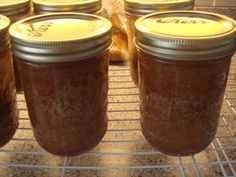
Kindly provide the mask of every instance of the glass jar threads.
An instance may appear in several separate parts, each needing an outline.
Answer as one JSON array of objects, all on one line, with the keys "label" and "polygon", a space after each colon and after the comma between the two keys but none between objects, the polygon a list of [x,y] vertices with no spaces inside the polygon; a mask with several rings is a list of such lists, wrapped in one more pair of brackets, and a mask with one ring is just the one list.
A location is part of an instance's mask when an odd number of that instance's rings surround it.
[{"label": "glass jar threads", "polygon": [[169,11],[161,13],[158,13],[142,17],[135,23],[136,31],[135,43],[138,50],[140,77],[141,121],[143,134],[150,143],[159,150],[164,153],[172,155],[189,155],[199,152],[208,146],[212,141],[216,133],[219,118],[229,69],[230,65],[231,57],[234,53],[236,45],[236,26],[234,21],[227,17],[211,13],[196,11]]},{"label": "glass jar threads", "polygon": [[77,155],[90,149],[99,143],[106,131],[107,127],[107,103],[108,81],[108,50],[111,44],[111,23],[107,20],[101,17],[87,14],[71,13],[59,13],[32,17],[18,22],[10,28],[10,32],[12,39],[13,52],[16,57],[19,70],[24,88],[27,106],[35,137],[39,144],[49,152],[58,155]]}]

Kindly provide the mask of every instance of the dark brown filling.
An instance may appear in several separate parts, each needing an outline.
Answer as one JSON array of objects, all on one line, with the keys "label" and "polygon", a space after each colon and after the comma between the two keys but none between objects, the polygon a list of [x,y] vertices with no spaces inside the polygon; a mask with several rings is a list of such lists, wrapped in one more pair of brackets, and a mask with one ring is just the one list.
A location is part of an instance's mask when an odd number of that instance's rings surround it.
[{"label": "dark brown filling", "polygon": [[18,126],[18,109],[17,111],[15,84],[13,72],[12,60],[11,56],[10,51],[7,51],[0,55],[0,147],[5,145],[6,143],[10,141],[14,134]]},{"label": "dark brown filling", "polygon": [[201,151],[209,145],[213,139],[216,133],[219,118],[230,64],[231,59],[231,55],[221,58],[216,58],[212,60],[204,61],[184,61],[168,60],[159,58],[140,52],[139,54],[140,70],[140,88],[141,110],[141,122],[143,134],[150,143],[162,152],[173,155],[189,155]]},{"label": "dark brown filling", "polygon": [[88,150],[96,145],[101,139],[105,133],[107,126],[107,112],[108,72],[108,59],[107,54],[103,54],[103,55],[81,61],[58,63],[38,63],[26,61],[17,58],[17,64],[21,76],[30,117],[35,137],[39,144],[44,148],[51,153],[59,155],[77,155]]}]

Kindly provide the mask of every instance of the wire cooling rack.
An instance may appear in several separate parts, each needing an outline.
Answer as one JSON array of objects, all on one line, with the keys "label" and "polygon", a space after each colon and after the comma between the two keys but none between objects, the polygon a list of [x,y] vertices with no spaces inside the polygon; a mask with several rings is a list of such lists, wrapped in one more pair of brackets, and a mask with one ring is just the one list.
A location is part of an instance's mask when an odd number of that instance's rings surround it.
[{"label": "wire cooling rack", "polygon": [[109,103],[108,110],[109,122],[108,131],[99,145],[89,152],[79,156],[73,157],[58,157],[45,152],[37,143],[34,139],[29,121],[28,114],[23,94],[18,94],[18,104],[20,111],[20,125],[13,139],[7,145],[0,149],[0,177],[84,177],[109,177],[113,176],[126,177],[232,177],[236,177],[236,138],[235,134],[236,130],[236,83],[233,76],[236,62],[236,57],[235,55],[231,68],[222,110],[217,136],[208,148],[202,152],[193,156],[185,157],[176,157],[164,155],[153,148],[147,143],[141,133],[139,121],[140,116],[138,91],[131,79],[130,75],[129,66],[121,65],[111,65],[109,71]]}]

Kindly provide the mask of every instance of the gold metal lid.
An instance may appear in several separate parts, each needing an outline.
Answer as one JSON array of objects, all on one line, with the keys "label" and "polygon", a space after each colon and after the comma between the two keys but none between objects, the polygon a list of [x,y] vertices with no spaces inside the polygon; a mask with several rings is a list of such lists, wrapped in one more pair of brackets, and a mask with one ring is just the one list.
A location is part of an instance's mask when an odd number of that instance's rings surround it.
[{"label": "gold metal lid", "polygon": [[31,9],[31,1],[29,0],[1,0],[0,3],[0,14],[2,14],[10,18],[12,22],[16,21],[30,15]]},{"label": "gold metal lid", "polygon": [[189,60],[200,60],[211,59],[215,57],[224,56],[235,51],[236,43],[236,25],[235,21],[225,16],[217,14],[198,11],[166,11],[145,16],[137,20],[135,24],[136,32],[136,37],[135,42],[138,49],[152,55],[168,59]]},{"label": "gold metal lid", "polygon": [[10,22],[9,18],[5,17],[7,16],[0,15],[0,52],[1,52],[9,48],[10,44],[8,32],[8,28],[10,24]]},{"label": "gold metal lid", "polygon": [[173,10],[189,10],[193,9],[194,5],[194,0],[125,0],[125,10],[128,15],[140,16],[145,15],[156,12],[160,11]]},{"label": "gold metal lid", "polygon": [[12,48],[14,55],[15,55],[22,59],[39,62],[61,62],[74,61],[88,59],[103,53],[109,48],[112,42],[111,39],[111,23],[105,18],[93,15],[78,13],[55,13],[57,14],[40,15],[28,18],[17,22],[11,26],[9,31],[12,40]]},{"label": "gold metal lid", "polygon": [[101,10],[102,6],[102,4],[101,0],[59,0],[61,1],[55,0],[33,0],[33,4],[35,13],[38,14],[42,14],[60,12],[70,12],[89,13],[95,13]]}]

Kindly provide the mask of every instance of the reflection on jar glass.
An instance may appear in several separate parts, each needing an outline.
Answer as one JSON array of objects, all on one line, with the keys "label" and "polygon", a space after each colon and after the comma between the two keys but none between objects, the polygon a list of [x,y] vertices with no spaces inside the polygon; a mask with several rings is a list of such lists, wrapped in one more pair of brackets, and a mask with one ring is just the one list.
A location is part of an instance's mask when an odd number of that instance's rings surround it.
[{"label": "reflection on jar glass", "polygon": [[18,126],[18,114],[16,100],[16,96],[15,85],[13,69],[12,60],[10,49],[10,43],[8,35],[8,28],[10,24],[10,20],[6,17],[1,15],[0,18],[0,42],[1,40],[0,47],[0,113],[1,117],[0,122],[0,147],[4,146],[5,144],[9,142],[15,133],[16,130]]},{"label": "reflection on jar glass", "polygon": [[111,25],[109,21],[101,17],[87,14],[69,13],[54,14],[32,17],[21,21],[15,24],[10,28],[10,32],[12,39],[13,52],[16,57],[24,88],[26,101],[35,138],[42,147],[49,152],[58,155],[77,155],[86,151],[94,147],[101,139],[105,133],[107,128],[107,103],[108,81],[108,50],[111,44]]},{"label": "reflection on jar glass", "polygon": [[[13,23],[21,19],[31,16],[32,11],[31,10],[31,1],[29,0],[2,0],[0,3],[0,14],[2,14],[10,18],[11,23]],[[16,63],[15,63],[13,59],[14,75],[15,75],[16,89],[18,93],[23,91],[23,89],[20,81],[20,77],[18,72]]]},{"label": "reflection on jar glass", "polygon": [[135,34],[135,29],[134,24],[137,19],[142,16],[145,15],[156,12],[164,11],[169,10],[189,10],[193,9],[194,5],[194,0],[155,0],[157,1],[149,0],[145,1],[141,0],[125,0],[125,9],[127,17],[128,37],[128,43],[129,53],[131,72],[131,77],[137,87],[139,82],[138,75],[138,63],[137,52],[134,44],[133,41]]},{"label": "reflection on jar glass", "polygon": [[162,152],[171,155],[190,155],[201,151],[211,143],[216,133],[219,118],[231,59],[236,47],[236,35],[235,22],[230,18],[216,14],[196,11],[166,11],[168,12],[158,13],[142,17],[135,23],[136,31],[136,36],[135,41],[138,52],[140,75],[140,81],[141,119],[142,131],[146,139],[155,147]]}]

